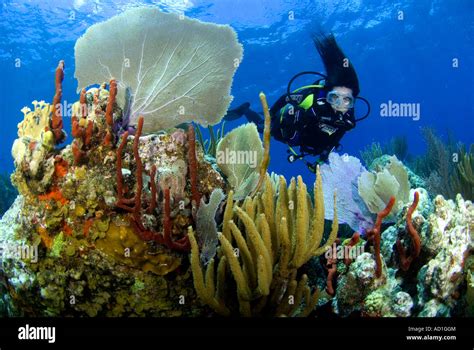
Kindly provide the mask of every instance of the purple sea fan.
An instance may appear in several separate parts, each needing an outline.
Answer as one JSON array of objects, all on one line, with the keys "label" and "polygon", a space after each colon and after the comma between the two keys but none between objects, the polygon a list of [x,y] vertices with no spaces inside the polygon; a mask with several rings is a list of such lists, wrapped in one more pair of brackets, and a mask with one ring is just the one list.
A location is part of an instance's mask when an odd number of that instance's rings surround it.
[{"label": "purple sea fan", "polygon": [[341,156],[334,152],[329,155],[329,163],[320,166],[320,170],[322,178],[325,208],[325,219],[332,220],[334,212],[333,195],[335,190],[337,194],[336,202],[337,208],[337,212],[340,223],[348,224],[354,230],[363,233],[368,229],[372,228],[374,224],[373,216],[368,210],[361,197],[359,196],[357,188],[358,184],[357,180],[361,173],[366,170],[358,158],[345,154]]}]

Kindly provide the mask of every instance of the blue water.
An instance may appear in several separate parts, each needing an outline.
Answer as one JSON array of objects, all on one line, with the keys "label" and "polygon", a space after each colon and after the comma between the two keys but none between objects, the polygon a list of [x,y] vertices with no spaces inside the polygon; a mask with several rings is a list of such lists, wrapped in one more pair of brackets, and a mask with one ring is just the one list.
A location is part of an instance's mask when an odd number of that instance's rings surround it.
[{"label": "blue water", "polygon": [[[474,118],[473,92],[474,76],[472,69],[474,62],[474,0],[412,0],[396,1],[358,0],[227,0],[153,1],[145,2],[133,1],[44,0],[40,1],[2,1],[0,9],[0,119],[2,127],[0,141],[0,171],[13,171],[10,149],[17,133],[16,124],[22,120],[21,108],[36,99],[50,102],[54,94],[54,70],[60,58],[66,61],[66,74],[63,86],[63,100],[77,101],[74,73],[74,45],[76,40],[91,25],[109,18],[128,8],[143,4],[152,5],[169,12],[184,12],[187,16],[205,21],[232,25],[244,47],[244,59],[236,74],[232,90],[235,106],[249,100],[253,109],[260,111],[258,93],[264,90],[271,105],[284,91],[288,80],[295,74],[304,70],[324,70],[310,38],[310,33],[321,29],[334,32],[339,43],[357,70],[361,88],[361,95],[371,102],[372,114],[343,138],[344,152],[357,156],[362,148],[373,141],[386,142],[393,136],[407,135],[411,154],[421,154],[425,147],[420,131],[421,126],[433,126],[442,137],[450,130],[457,140],[468,144],[473,142]],[[314,177],[301,162],[290,164],[286,161],[286,146],[272,141],[270,170],[289,176],[300,174],[311,184]],[[390,101],[401,103],[420,103],[422,115],[418,121],[408,118],[384,118],[380,116],[380,104]],[[245,121],[227,123],[227,130]],[[457,59],[458,67],[453,67],[453,61]],[[66,120],[66,131],[71,129]]]}]

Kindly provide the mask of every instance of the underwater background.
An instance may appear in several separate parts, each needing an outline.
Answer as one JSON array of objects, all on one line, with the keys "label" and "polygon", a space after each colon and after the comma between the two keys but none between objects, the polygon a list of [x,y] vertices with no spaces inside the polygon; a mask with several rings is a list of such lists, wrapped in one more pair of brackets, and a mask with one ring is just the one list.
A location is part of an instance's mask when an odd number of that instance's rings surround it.
[{"label": "underwater background", "polygon": [[[332,31],[343,49],[354,65],[358,74],[362,96],[370,101],[372,109],[370,116],[344,137],[342,152],[359,157],[362,150],[373,141],[385,145],[394,137],[405,136],[410,154],[419,155],[426,151],[426,145],[421,131],[423,127],[430,127],[445,141],[450,133],[455,142],[471,143],[474,126],[474,109],[472,94],[474,79],[471,69],[474,64],[473,42],[474,38],[474,2],[467,0],[376,1],[360,0],[328,0],[284,1],[280,0],[158,1],[2,1],[0,8],[0,97],[0,119],[2,126],[0,141],[0,173],[11,173],[14,169],[10,149],[17,136],[17,125],[24,117],[20,111],[28,102],[37,99],[50,100],[54,94],[54,85],[49,83],[59,60],[64,58],[66,65],[63,100],[77,101],[74,73],[74,43],[90,25],[107,19],[129,8],[141,5],[153,5],[165,11],[183,13],[191,18],[233,26],[244,48],[244,58],[234,78],[232,89],[234,98],[231,108],[247,101],[255,111],[261,111],[257,93],[265,90],[270,105],[284,92],[290,78],[303,70],[325,71],[309,35],[320,30]],[[287,162],[287,146],[272,139],[270,170],[289,177],[301,174],[307,183],[314,182],[314,176],[300,160],[292,164]],[[420,118],[384,118],[380,116],[380,105],[390,102],[420,104]],[[226,131],[247,120],[243,119],[226,123]],[[356,115],[364,115],[366,106],[356,104]],[[302,77],[294,86],[302,85],[308,82]],[[70,120],[65,120],[65,129],[70,131]]]},{"label": "underwater background", "polygon": [[[474,315],[474,163],[472,91],[474,65],[472,3],[468,1],[286,1],[197,1],[111,2],[78,0],[74,1],[2,2],[0,27],[1,92],[0,225],[0,316],[121,316],[198,317],[207,315],[276,316],[449,317]],[[331,32],[358,73],[361,96],[370,102],[370,115],[345,134],[340,148],[311,172],[301,160],[289,164],[287,146],[272,139],[275,123],[268,109],[286,92],[288,82],[301,71],[325,71],[311,36]],[[244,117],[207,128],[201,126],[222,120],[230,100],[230,111],[246,102],[266,119],[262,135]],[[292,89],[313,83],[314,76],[295,80]],[[356,101],[356,120],[366,114],[367,106]],[[234,159],[235,154],[254,155],[254,161]],[[333,76],[323,53],[330,81]]]}]

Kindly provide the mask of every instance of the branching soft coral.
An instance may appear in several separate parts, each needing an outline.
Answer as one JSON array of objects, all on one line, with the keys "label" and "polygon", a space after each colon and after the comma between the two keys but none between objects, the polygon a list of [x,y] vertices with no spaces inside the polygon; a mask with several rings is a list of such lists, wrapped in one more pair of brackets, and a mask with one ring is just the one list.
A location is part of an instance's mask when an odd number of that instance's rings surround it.
[{"label": "branching soft coral", "polygon": [[457,164],[454,169],[453,175],[451,177],[451,184],[453,192],[453,196],[460,192],[464,199],[474,200],[474,144],[471,144],[470,148],[467,152],[464,146],[461,146],[459,152],[459,160]]}]

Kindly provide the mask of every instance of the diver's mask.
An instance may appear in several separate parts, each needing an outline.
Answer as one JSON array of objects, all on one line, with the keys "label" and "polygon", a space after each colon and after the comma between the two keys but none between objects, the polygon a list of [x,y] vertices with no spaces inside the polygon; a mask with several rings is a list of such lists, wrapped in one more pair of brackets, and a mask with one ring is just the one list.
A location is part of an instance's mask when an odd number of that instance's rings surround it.
[{"label": "diver's mask", "polygon": [[[354,98],[352,94],[342,95],[343,93],[340,91],[331,90],[326,96],[326,101],[332,105],[335,110],[345,113],[350,109],[354,108],[355,100],[357,99],[363,101],[367,106],[367,111],[365,115],[359,118],[354,119],[356,123],[365,119],[369,116],[371,109],[368,100],[362,97],[358,96]],[[292,77],[287,86],[286,97],[285,101],[290,104],[297,108],[301,101],[295,100],[294,96],[292,96],[292,92],[291,86],[293,82],[299,77],[305,75],[316,75],[320,77],[313,85],[306,86],[298,89],[293,92],[294,93],[304,88],[321,88],[325,85],[321,82],[326,80],[328,77],[321,73],[312,71],[306,71],[299,73]],[[333,91],[336,94],[332,95]]]},{"label": "diver's mask", "polygon": [[351,93],[344,93],[337,91],[333,90],[329,92],[328,91],[326,98],[327,102],[337,111],[346,112],[346,111],[354,106],[354,98]]}]

